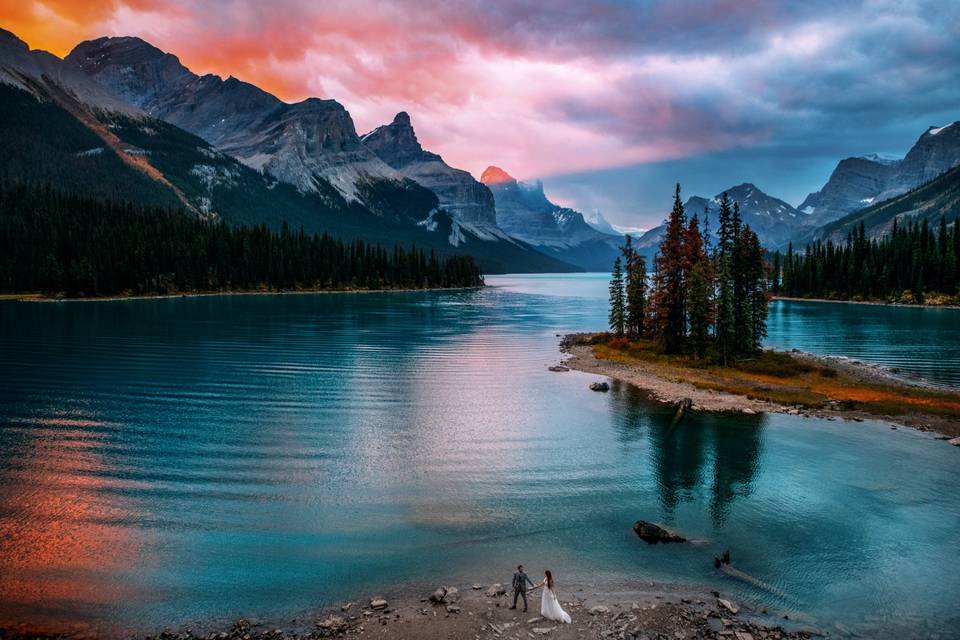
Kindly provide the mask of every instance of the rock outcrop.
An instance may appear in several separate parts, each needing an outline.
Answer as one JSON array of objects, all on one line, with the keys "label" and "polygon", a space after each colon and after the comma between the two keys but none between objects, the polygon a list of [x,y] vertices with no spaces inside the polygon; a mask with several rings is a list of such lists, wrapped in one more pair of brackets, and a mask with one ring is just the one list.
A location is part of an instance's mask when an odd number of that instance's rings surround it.
[{"label": "rock outcrop", "polygon": [[658,525],[640,520],[633,524],[633,529],[637,536],[649,544],[680,542],[686,542],[686,539]]},{"label": "rock outcrop", "polygon": [[492,228],[496,227],[496,214],[493,195],[487,187],[479,182],[469,172],[451,167],[443,161],[440,155],[424,150],[417,137],[408,114],[400,111],[390,124],[381,126],[361,137],[362,144],[396,171],[434,192],[437,196],[441,206],[457,220],[462,223]]}]

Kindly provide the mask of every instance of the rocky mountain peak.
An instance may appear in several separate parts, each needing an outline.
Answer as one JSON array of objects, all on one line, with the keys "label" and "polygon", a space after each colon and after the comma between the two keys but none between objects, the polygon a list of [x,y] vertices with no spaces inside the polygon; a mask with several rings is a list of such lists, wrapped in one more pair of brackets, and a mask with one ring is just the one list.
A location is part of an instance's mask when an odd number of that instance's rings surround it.
[{"label": "rocky mountain peak", "polygon": [[381,126],[361,137],[361,142],[394,169],[400,170],[414,163],[436,161],[442,160],[438,155],[425,151],[418,140],[412,126],[410,116],[405,112],[399,112],[390,124]]},{"label": "rocky mountain peak", "polygon": [[4,29],[0,28],[0,47],[8,47],[16,49],[23,52],[29,51],[29,45],[11,32]]},{"label": "rocky mountain peak", "polygon": [[488,186],[510,183],[517,183],[516,179],[499,167],[491,165],[486,168],[481,176],[480,182]]}]

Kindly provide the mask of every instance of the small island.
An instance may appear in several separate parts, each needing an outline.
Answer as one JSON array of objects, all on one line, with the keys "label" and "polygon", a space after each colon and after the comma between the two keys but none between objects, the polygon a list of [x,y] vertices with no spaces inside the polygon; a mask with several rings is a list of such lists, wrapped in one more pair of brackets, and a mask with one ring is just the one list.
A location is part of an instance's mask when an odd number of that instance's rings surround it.
[{"label": "small island", "polygon": [[942,434],[960,447],[960,392],[897,376],[891,372],[843,359],[764,349],[761,341],[766,334],[767,306],[781,267],[769,265],[755,233],[741,221],[738,205],[724,195],[719,202],[717,245],[711,248],[709,231],[702,230],[696,213],[687,219],[678,184],[662,243],[653,262],[652,278],[647,275],[646,261],[626,236],[622,259],[616,258],[610,283],[609,332],[567,335],[561,343],[566,367],[607,376],[647,391],[654,400],[679,405],[682,409],[750,413],[771,412],[857,420],[880,419]]}]

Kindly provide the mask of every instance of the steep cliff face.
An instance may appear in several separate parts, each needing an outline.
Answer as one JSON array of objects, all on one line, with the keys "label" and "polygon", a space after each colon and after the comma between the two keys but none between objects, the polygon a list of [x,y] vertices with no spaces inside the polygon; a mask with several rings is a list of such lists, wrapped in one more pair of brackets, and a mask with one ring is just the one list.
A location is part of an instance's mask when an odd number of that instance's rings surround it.
[{"label": "steep cliff face", "polygon": [[872,154],[867,156],[844,159],[839,163],[822,189],[809,195],[800,206],[801,210],[808,213],[819,224],[825,224],[851,213],[906,193],[934,179],[960,164],[960,122],[955,122],[944,126],[931,127],[921,135],[902,160]]},{"label": "steep cliff face", "polygon": [[861,209],[810,231],[795,242],[795,246],[802,246],[813,240],[831,240],[836,243],[846,242],[848,234],[862,224],[867,238],[879,238],[891,232],[894,220],[902,226],[925,220],[935,229],[942,216],[948,222],[955,222],[960,214],[960,164],[952,169],[910,191]]},{"label": "steep cliff face", "polygon": [[213,75],[198,76],[182,65],[177,57],[161,50],[138,38],[122,37],[99,39],[80,43],[66,59],[117,95],[155,116],[201,137],[222,151],[303,191],[324,191],[315,179],[323,178],[348,200],[360,200],[362,183],[372,180],[400,180],[401,176],[361,144],[349,113],[337,101],[312,98],[293,104],[287,104],[255,86],[231,77],[225,80]]},{"label": "steep cliff face", "polygon": [[931,127],[923,133],[906,155],[884,189],[878,196],[878,201],[904,193],[936,178],[960,163],[960,121],[940,127]]},{"label": "steep cliff face", "polygon": [[577,211],[554,204],[546,196],[541,182],[526,183],[518,181],[501,168],[493,166],[486,169],[481,177],[481,182],[489,187],[494,196],[496,207],[497,225],[510,235],[534,246],[544,252],[589,270],[608,270],[618,252],[622,238],[600,232],[585,222],[583,216]]},{"label": "steep cliff face", "polygon": [[873,203],[886,186],[896,171],[898,162],[882,162],[864,157],[852,157],[840,161],[821,191],[809,194],[798,209],[811,215],[810,219],[825,222],[841,217],[854,210],[868,206]]},{"label": "steep cliff face", "polygon": [[451,167],[437,154],[424,150],[417,137],[408,114],[400,111],[390,124],[381,126],[361,137],[362,143],[388,165],[406,177],[433,191],[437,196],[442,207],[461,223],[493,231],[496,226],[496,215],[493,195],[487,187],[476,180],[468,172]]}]

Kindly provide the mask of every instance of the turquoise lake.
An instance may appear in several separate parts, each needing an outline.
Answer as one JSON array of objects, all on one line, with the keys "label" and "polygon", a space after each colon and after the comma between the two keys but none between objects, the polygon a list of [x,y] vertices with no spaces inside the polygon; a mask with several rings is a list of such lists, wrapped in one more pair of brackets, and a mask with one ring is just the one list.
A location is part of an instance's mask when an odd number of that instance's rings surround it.
[{"label": "turquoise lake", "polygon": [[[678,584],[718,590],[841,635],[844,628],[872,637],[955,636],[960,625],[960,450],[927,434],[874,422],[829,421],[782,415],[736,417],[693,414],[671,430],[672,412],[617,383],[607,395],[587,390],[595,375],[547,372],[560,358],[557,334],[605,326],[606,275],[492,276],[483,290],[410,293],[227,296],[60,304],[0,303],[0,625],[18,621],[111,624],[148,631],[201,619],[290,615],[404,584],[506,581],[520,560],[535,572],[549,566],[562,581]],[[960,311],[780,301],[771,304],[769,345],[855,358],[946,385],[960,386]],[[647,546],[630,531],[637,518],[666,523],[701,545]],[[777,593],[754,589],[715,572],[710,559],[727,548],[739,568],[771,585]]]}]

